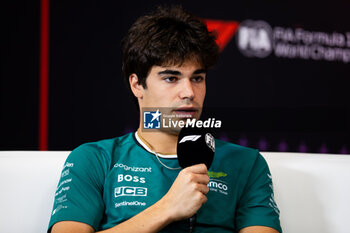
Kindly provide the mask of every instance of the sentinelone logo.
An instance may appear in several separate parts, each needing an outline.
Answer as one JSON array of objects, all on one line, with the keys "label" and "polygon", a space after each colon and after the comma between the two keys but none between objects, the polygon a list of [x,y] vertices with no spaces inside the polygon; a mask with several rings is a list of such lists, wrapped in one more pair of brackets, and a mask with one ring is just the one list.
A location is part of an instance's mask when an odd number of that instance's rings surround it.
[{"label": "sentinelone logo", "polygon": [[[346,63],[350,63],[350,32],[346,32],[342,33],[338,32],[327,32],[307,30],[302,28],[280,27],[271,27],[269,23],[261,20],[245,20],[240,23],[233,21],[228,21],[232,23],[236,23],[238,29],[233,31],[237,34],[236,39],[237,47],[242,54],[247,57],[251,57],[264,58],[272,54],[279,58],[312,60],[335,61]],[[220,34],[225,31],[221,28],[225,25],[229,25],[227,21],[222,21],[221,25],[215,20],[205,20],[209,30],[213,30],[217,32],[218,36],[218,44],[221,38]],[[232,38],[234,34],[233,32],[230,38]]]},{"label": "sentinelone logo", "polygon": [[217,120],[214,118],[209,118],[206,120],[197,120],[188,116],[187,120],[182,118],[187,117],[183,115],[169,114],[164,114],[158,109],[155,111],[143,111],[143,129],[152,129],[181,128],[185,127],[189,128],[190,127],[195,128],[193,127],[202,128],[220,128],[222,124],[221,120]]}]

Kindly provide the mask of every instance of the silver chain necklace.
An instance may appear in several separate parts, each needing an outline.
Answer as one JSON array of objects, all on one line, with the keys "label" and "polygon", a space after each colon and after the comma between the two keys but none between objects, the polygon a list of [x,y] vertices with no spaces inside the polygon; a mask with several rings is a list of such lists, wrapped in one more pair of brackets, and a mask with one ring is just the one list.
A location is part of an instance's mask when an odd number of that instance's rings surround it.
[{"label": "silver chain necklace", "polygon": [[173,168],[166,165],[162,162],[161,161],[159,157],[157,152],[154,152],[160,164],[166,168],[170,170],[177,170],[181,169],[181,167]]}]

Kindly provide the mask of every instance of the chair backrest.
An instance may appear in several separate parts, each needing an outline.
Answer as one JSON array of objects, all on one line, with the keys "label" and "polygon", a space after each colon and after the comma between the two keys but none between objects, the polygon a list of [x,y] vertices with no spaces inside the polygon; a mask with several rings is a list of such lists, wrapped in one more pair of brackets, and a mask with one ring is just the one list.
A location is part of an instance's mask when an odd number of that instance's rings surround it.
[{"label": "chair backrest", "polygon": [[[268,163],[272,174],[275,192],[275,198],[281,212],[281,222],[284,233],[350,233],[350,155],[333,155],[262,152]],[[65,160],[69,153],[68,151],[48,151],[44,152],[32,151],[0,151],[0,233],[45,233],[47,228],[53,204],[54,195],[60,174]]]},{"label": "chair backrest", "polygon": [[281,222],[284,233],[345,233],[350,232],[350,155],[311,154],[289,153],[265,153],[263,154],[269,165],[273,178],[275,193],[275,198],[281,213]]},{"label": "chair backrest", "polygon": [[65,160],[70,152],[49,152],[27,151],[18,151],[4,152],[0,152],[0,233],[46,233],[53,205],[54,195],[61,171]]}]

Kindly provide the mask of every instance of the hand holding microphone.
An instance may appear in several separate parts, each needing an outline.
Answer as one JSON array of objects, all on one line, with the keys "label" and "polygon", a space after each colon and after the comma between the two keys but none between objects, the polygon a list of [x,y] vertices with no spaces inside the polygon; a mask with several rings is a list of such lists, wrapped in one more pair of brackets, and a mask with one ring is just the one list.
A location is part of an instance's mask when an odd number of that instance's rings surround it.
[{"label": "hand holding microphone", "polygon": [[208,185],[209,181],[208,170],[210,167],[213,160],[215,149],[215,142],[213,136],[206,130],[202,128],[183,128],[179,134],[177,148],[177,154],[180,166],[184,169],[179,174],[169,191],[163,198],[170,206],[171,211],[173,211],[172,215],[174,221],[180,220],[185,218],[189,218],[189,227],[191,233],[194,228],[196,220],[196,213],[199,209],[207,200],[206,195],[209,191]]},{"label": "hand holding microphone", "polygon": [[189,218],[195,214],[198,210],[207,200],[206,194],[207,194],[209,190],[208,186],[209,180],[207,169],[204,164],[199,164],[186,168],[181,171],[166,195],[161,199],[167,204],[165,208],[169,210],[172,221],[176,221],[184,219]]}]

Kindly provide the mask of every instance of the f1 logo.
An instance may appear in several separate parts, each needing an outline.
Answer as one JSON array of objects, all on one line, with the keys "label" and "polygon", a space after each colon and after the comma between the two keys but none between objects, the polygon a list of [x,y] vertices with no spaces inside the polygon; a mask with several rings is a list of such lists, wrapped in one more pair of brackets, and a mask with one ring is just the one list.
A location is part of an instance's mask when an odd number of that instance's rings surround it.
[{"label": "f1 logo", "polygon": [[201,135],[189,135],[184,137],[180,140],[181,141],[178,143],[182,143],[188,141],[195,141],[201,137]]}]

